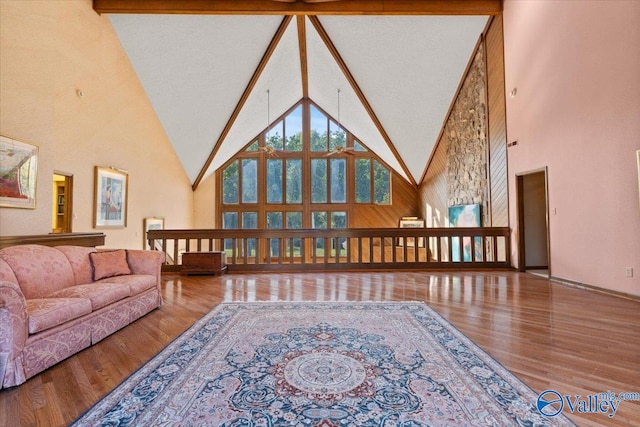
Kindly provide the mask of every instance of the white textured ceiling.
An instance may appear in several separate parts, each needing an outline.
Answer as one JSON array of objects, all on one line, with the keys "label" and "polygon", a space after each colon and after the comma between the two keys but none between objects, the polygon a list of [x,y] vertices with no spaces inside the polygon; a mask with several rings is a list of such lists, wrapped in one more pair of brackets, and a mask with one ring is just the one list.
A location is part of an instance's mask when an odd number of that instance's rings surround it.
[{"label": "white textured ceiling", "polygon": [[[111,15],[110,20],[190,180],[195,182],[233,112],[282,20],[283,16],[157,15]],[[429,158],[462,75],[488,18],[483,16],[322,16],[319,20],[365,96],[375,114],[414,180],[419,180]],[[269,92],[269,116],[272,121],[303,97],[300,55],[296,19],[292,19],[251,93],[204,176],[208,176],[267,126],[267,88]],[[309,98],[334,118],[338,118],[338,90],[340,90],[340,123],[402,175],[407,176],[312,24],[307,18],[305,27],[308,68]]]}]

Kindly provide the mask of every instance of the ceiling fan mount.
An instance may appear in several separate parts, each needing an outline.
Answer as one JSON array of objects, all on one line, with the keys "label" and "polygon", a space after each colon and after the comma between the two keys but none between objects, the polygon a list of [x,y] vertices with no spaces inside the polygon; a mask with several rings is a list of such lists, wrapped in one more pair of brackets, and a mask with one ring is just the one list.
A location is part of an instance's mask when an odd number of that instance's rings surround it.
[{"label": "ceiling fan mount", "polygon": [[278,157],[278,150],[277,150],[273,147],[269,145],[265,145],[267,146],[259,147],[258,147],[260,151],[268,155],[272,158]]},{"label": "ceiling fan mount", "polygon": [[336,147],[327,154],[325,156],[327,157],[338,154],[343,154],[354,155],[356,154],[352,152],[356,149],[353,147],[336,146]]}]

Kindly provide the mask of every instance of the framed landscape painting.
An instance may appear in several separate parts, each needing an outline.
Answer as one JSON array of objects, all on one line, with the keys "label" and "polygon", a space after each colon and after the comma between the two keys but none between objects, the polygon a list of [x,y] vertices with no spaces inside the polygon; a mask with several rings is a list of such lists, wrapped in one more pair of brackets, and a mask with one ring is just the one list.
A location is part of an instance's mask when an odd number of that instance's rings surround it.
[{"label": "framed landscape painting", "polygon": [[[409,218],[404,216],[399,222],[399,228],[424,228],[425,224],[424,220],[413,217]],[[416,242],[414,237],[406,237],[406,246],[415,246]],[[420,237],[418,239],[418,247],[424,247],[424,238]],[[405,244],[404,238],[398,238],[398,246],[404,246]]]},{"label": "framed landscape painting", "polygon": [[[150,230],[160,230],[164,229],[164,225],[165,221],[163,217],[148,217],[144,219],[144,231],[143,235],[144,243],[143,248],[147,250],[151,249],[149,242],[147,238],[147,232]],[[155,244],[156,247],[154,249],[158,250],[162,250],[162,245],[160,241],[156,241]]]},{"label": "framed landscape painting", "polygon": [[3,136],[0,136],[0,207],[24,208],[35,209],[38,154],[38,147],[34,145]]},{"label": "framed landscape painting", "polygon": [[107,167],[100,167],[96,166],[95,171],[94,223],[94,228],[124,228],[127,224],[128,173],[118,169]]}]

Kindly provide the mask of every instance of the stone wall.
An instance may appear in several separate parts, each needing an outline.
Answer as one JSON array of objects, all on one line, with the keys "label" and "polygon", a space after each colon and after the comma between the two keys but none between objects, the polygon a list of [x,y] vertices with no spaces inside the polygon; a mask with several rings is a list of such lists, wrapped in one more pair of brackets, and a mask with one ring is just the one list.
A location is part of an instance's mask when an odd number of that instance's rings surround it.
[{"label": "stone wall", "polygon": [[489,224],[488,217],[487,164],[487,113],[486,72],[484,46],[481,42],[444,128],[443,137],[447,150],[446,182],[448,206],[481,203],[483,225]]}]

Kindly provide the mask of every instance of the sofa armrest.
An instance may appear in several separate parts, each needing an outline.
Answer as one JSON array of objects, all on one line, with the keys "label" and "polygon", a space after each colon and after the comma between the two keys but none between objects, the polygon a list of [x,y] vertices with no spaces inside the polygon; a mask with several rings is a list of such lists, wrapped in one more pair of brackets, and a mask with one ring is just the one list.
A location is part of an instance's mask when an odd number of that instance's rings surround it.
[{"label": "sofa armrest", "polygon": [[14,283],[4,281],[0,281],[0,353],[9,355],[9,360],[13,360],[17,355],[21,353],[25,345],[28,334],[28,330],[26,301],[19,286]]},{"label": "sofa armrest", "polygon": [[157,276],[159,279],[161,272],[161,267],[165,257],[164,253],[159,251],[141,250],[133,250],[127,249],[128,264],[133,274],[144,274]]}]

